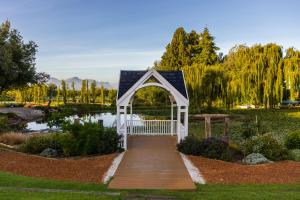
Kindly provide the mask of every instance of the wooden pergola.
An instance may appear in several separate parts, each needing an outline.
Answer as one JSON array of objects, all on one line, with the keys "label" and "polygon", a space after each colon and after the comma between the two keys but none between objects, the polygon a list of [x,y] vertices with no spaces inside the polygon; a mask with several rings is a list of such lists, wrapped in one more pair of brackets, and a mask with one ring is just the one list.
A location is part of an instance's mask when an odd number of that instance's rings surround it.
[{"label": "wooden pergola", "polygon": [[224,135],[224,139],[227,140],[229,139],[229,115],[227,114],[198,114],[192,116],[192,119],[197,120],[205,121],[205,138],[211,137],[212,135],[212,121],[223,121],[224,123],[224,129],[223,133]]}]

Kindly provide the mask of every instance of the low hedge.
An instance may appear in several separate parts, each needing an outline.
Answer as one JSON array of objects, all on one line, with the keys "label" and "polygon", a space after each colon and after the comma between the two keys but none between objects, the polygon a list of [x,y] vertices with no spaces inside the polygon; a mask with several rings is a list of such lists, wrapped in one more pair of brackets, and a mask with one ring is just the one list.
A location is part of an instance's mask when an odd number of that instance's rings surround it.
[{"label": "low hedge", "polygon": [[47,148],[51,148],[56,150],[59,152],[61,152],[62,148],[60,144],[54,134],[46,134],[44,135],[39,135],[30,137],[20,146],[19,150],[26,153],[37,154],[41,153],[41,152]]},{"label": "low hedge", "polygon": [[42,152],[45,148],[51,148],[57,150],[59,155],[66,156],[91,155],[94,154],[107,154],[116,152],[121,150],[119,146],[120,138],[115,129],[111,128],[105,128],[98,124],[99,123],[86,122],[82,124],[80,123],[72,123],[68,122],[63,124],[63,133],[49,134],[37,136],[30,137],[20,148],[21,151],[28,153],[38,154]]},{"label": "low hedge", "polygon": [[177,145],[178,150],[183,153],[185,154],[206,157],[214,159],[218,159],[226,161],[234,161],[239,160],[243,158],[243,154],[237,149],[227,143],[227,142],[217,138],[212,137],[205,139],[201,140],[193,136],[188,136],[182,141]]}]

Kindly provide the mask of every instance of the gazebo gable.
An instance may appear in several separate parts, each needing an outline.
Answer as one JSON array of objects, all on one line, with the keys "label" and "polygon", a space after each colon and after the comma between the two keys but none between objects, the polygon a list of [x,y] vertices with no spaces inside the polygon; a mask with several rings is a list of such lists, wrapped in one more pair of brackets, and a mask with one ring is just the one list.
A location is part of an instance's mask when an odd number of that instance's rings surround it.
[{"label": "gazebo gable", "polygon": [[[188,94],[186,88],[182,71],[157,71],[154,69],[146,71],[121,71],[119,83],[117,102],[117,105],[127,105],[134,94],[138,89],[149,86],[156,86],[161,87],[165,89],[170,92],[176,101],[177,104],[184,106],[188,106],[189,102],[188,98]],[[153,77],[158,82],[146,82]]]}]

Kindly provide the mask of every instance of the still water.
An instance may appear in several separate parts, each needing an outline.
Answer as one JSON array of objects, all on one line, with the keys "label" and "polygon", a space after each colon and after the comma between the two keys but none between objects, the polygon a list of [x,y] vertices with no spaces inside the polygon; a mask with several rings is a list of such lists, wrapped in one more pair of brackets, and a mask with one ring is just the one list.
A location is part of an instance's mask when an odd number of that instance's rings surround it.
[{"label": "still water", "polygon": [[[81,117],[80,119],[85,121],[98,122],[98,120],[103,120],[103,126],[106,127],[112,127],[116,119],[116,114],[113,114],[108,112],[106,113],[100,113],[91,115],[91,114]],[[37,131],[46,130],[50,129],[47,122],[43,122],[35,121],[33,122],[28,122],[26,128],[29,131]],[[133,114],[133,120],[139,120],[143,119],[144,116],[140,114]],[[78,115],[74,115],[72,116],[67,117],[64,119],[68,119],[72,121],[79,118]],[[52,127],[52,129],[56,129],[59,127]],[[129,116],[127,116],[128,118],[129,120]]]}]

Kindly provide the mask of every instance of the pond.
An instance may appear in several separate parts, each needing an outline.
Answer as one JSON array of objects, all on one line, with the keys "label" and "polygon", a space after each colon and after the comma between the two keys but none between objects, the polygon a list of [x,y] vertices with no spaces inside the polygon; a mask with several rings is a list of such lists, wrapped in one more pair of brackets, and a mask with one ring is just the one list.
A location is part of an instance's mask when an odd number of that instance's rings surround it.
[{"label": "pond", "polygon": [[[77,116],[79,115],[74,115],[66,117],[64,117],[64,119],[74,121],[75,119],[79,119],[79,118],[84,121],[98,122],[98,120],[103,120],[103,126],[106,127],[111,127],[114,125],[116,118],[116,114],[111,113],[109,112],[105,112],[107,113],[103,113],[89,114],[85,115],[82,117]],[[54,127],[50,127],[48,122],[46,121],[35,121],[31,122],[28,122],[25,126],[25,130],[29,132],[44,131],[46,131],[50,129],[55,130],[56,130],[60,127],[52,126]],[[133,114],[133,120],[139,120],[149,118],[155,117],[153,116],[148,116],[141,114]],[[127,118],[130,119],[130,117],[131,116],[127,115]]]}]

